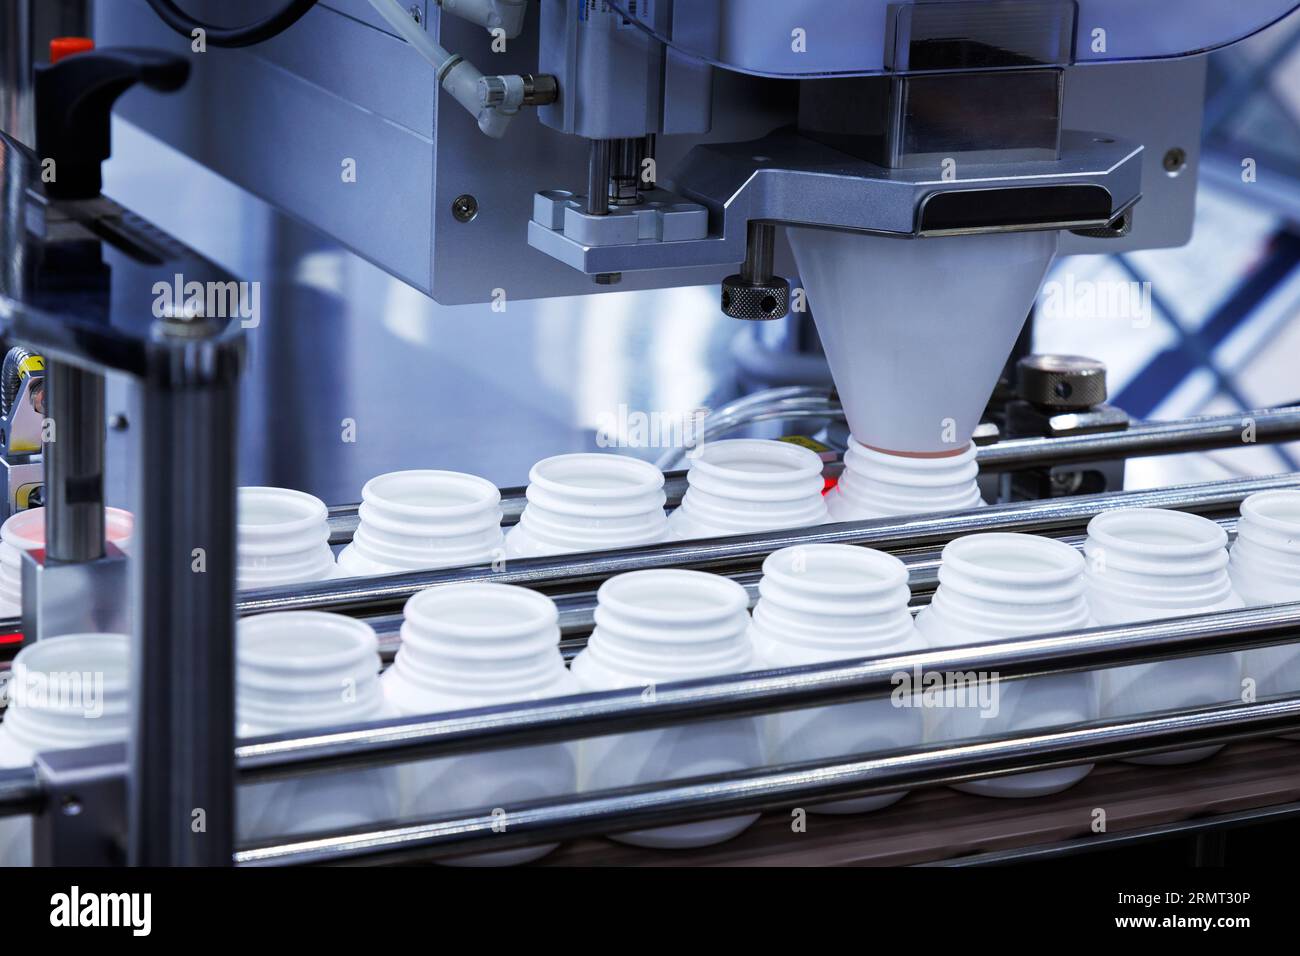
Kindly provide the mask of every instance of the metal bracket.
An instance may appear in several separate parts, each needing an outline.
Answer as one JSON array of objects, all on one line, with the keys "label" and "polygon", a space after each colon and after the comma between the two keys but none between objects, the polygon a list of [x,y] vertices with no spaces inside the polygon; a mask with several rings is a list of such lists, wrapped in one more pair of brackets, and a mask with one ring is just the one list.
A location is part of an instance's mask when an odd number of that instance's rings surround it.
[{"label": "metal bracket", "polygon": [[1062,131],[1060,159],[1025,160],[1013,163],[964,162],[947,179],[940,168],[885,168],[785,129],[751,142],[700,145],[691,150],[671,181],[676,194],[707,209],[710,229],[704,237],[655,242],[626,240],[612,244],[580,242],[569,234],[567,211],[564,231],[556,230],[554,217],[538,219],[536,206],[529,227],[529,244],[580,271],[593,274],[743,262],[749,221],[821,227],[908,238],[929,235],[967,234],[1029,229],[1074,229],[1106,226],[1141,197],[1143,146],[1102,134],[1073,130]]},{"label": "metal bracket", "polygon": [[33,830],[33,862],[43,866],[120,866],[126,863],[126,799],[127,759],[125,742],[75,750],[54,751],[37,755],[35,764],[46,798],[42,811],[36,815]]},{"label": "metal bracket", "polygon": [[107,543],[105,556],[92,561],[76,562],[51,561],[44,550],[27,551],[22,554],[22,591],[24,644],[59,635],[77,633],[131,633],[131,623],[127,596],[131,593],[126,555],[114,544]]}]

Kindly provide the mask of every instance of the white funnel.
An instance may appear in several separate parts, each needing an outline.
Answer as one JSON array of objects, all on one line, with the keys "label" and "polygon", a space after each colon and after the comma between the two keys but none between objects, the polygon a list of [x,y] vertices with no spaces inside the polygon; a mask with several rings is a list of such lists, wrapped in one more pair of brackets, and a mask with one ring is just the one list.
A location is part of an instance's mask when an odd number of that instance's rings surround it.
[{"label": "white funnel", "polygon": [[853,437],[866,446],[895,453],[958,453],[966,448],[1058,247],[1055,231],[1011,233],[907,240],[820,229],[793,228],[786,231]]}]

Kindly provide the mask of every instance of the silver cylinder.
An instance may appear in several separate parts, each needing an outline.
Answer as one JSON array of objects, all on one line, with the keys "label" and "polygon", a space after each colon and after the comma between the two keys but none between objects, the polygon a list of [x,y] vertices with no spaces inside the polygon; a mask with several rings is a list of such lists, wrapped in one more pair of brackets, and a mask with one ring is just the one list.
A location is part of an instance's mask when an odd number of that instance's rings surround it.
[{"label": "silver cylinder", "polygon": [[84,562],[95,560],[105,555],[104,474],[105,446],[105,385],[103,376],[60,362],[51,362],[47,374],[48,415],[54,429],[44,447],[47,557],[53,561]]}]

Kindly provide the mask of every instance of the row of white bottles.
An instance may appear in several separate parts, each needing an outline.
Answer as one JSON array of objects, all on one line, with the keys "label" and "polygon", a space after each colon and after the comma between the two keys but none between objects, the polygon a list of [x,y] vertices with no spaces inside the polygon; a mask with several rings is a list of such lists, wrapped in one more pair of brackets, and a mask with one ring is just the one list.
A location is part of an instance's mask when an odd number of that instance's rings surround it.
[{"label": "row of white bottles", "polygon": [[345,576],[363,576],[492,563],[507,559],[631,547],[667,540],[740,533],[819,524],[829,519],[822,495],[822,461],[809,450],[783,441],[743,439],[710,443],[700,448],[692,463],[684,502],[670,519],[665,511],[664,474],[651,462],[612,453],[581,453],[555,456],[536,463],[530,471],[526,505],[517,524],[503,533],[500,491],[489,481],[466,473],[435,470],[413,470],[380,475],[364,484],[354,540],[334,559],[330,549],[327,507],[318,498],[285,488],[249,487],[239,489],[238,576],[240,588],[268,587]]}]

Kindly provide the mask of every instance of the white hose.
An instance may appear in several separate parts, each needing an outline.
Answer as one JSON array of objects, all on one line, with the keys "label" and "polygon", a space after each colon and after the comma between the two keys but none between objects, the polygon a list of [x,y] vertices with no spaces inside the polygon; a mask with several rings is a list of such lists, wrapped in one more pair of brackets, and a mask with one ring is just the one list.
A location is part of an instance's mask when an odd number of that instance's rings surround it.
[{"label": "white hose", "polygon": [[478,88],[483,75],[469,62],[443,48],[414,20],[398,0],[369,0],[372,6],[416,51],[434,67],[440,84],[455,100],[476,117],[480,130],[493,138],[501,138],[515,112],[483,107]]}]

